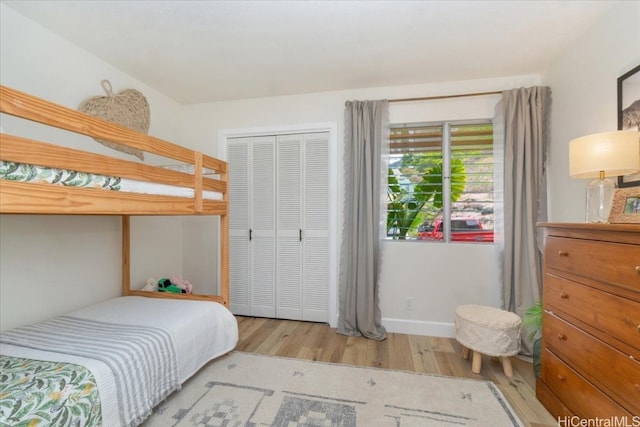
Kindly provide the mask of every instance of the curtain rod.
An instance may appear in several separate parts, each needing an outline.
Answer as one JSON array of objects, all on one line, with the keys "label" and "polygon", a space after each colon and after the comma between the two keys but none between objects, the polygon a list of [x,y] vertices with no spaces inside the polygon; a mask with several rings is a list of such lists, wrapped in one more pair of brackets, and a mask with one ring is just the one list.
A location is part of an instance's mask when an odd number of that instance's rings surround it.
[{"label": "curtain rod", "polygon": [[396,102],[422,101],[427,100],[432,100],[454,98],[466,97],[481,96],[494,95],[503,93],[501,91],[493,91],[489,92],[482,92],[461,94],[449,95],[434,96],[426,97],[404,98],[390,99],[388,101],[389,103]]}]

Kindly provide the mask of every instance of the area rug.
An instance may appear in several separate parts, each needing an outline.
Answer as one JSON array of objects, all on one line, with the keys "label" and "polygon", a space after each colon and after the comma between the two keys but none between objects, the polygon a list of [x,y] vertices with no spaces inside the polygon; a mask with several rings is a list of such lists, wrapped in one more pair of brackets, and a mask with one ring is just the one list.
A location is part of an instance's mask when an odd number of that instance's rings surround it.
[{"label": "area rug", "polygon": [[142,425],[146,427],[228,426],[258,427],[263,426],[292,427],[344,427],[357,426],[366,427],[463,426],[494,427],[523,426],[502,394],[491,382],[372,368],[367,368],[233,352],[208,364],[179,390],[155,409],[154,414]]}]

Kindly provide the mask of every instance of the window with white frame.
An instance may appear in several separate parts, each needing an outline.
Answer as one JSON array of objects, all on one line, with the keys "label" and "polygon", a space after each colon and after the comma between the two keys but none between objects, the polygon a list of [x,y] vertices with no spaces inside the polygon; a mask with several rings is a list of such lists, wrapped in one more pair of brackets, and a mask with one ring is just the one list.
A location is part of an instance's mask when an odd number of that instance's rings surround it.
[{"label": "window with white frame", "polygon": [[391,125],[387,197],[387,240],[418,240],[425,241],[481,243],[493,242],[494,232],[494,170],[493,125],[489,120],[481,121],[397,124]]}]

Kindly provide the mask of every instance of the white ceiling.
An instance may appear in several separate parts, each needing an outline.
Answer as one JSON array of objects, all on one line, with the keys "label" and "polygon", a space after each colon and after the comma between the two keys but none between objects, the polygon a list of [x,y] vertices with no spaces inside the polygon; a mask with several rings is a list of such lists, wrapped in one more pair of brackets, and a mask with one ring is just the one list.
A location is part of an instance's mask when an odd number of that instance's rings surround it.
[{"label": "white ceiling", "polygon": [[3,1],[5,4],[182,104],[361,88],[488,78],[542,72],[550,62],[616,3],[609,1],[297,1],[49,1]]}]

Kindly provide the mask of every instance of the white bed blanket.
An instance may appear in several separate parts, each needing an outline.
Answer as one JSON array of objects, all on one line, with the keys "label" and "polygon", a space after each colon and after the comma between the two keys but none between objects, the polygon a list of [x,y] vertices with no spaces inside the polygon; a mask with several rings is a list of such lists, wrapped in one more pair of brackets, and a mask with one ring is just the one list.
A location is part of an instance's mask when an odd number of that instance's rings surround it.
[{"label": "white bed blanket", "polygon": [[[236,319],[223,305],[213,302],[170,299],[160,299],[130,296],[111,299],[70,313],[67,316],[122,325],[138,325],[165,329],[172,335],[176,347],[178,380],[183,383],[209,361],[232,350],[238,342],[238,331]],[[0,353],[16,357],[25,357],[33,359],[74,363],[85,367],[91,371],[96,381],[101,400],[104,426],[121,426],[113,373],[105,363],[94,359],[33,349],[0,343]]]},{"label": "white bed blanket", "polygon": [[120,423],[126,426],[137,426],[151,414],[152,409],[174,391],[180,388],[177,375],[176,351],[171,333],[162,328],[133,325],[123,325],[65,316],[61,316],[50,320],[17,328],[0,334],[0,342],[23,347],[79,356],[99,360],[108,365],[115,377]]}]

